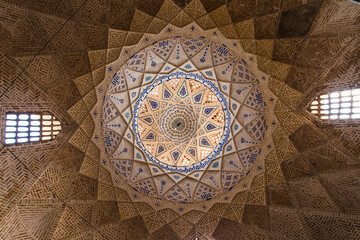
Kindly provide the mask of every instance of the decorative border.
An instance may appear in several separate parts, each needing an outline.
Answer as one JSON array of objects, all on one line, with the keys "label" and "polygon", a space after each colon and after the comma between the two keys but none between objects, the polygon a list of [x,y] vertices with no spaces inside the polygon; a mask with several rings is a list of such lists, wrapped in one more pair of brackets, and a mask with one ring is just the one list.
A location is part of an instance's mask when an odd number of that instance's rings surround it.
[{"label": "decorative border", "polygon": [[[148,85],[145,89],[140,95],[138,100],[136,101],[135,106],[133,113],[132,126],[132,130],[135,135],[135,139],[138,146],[145,154],[148,160],[149,159],[155,164],[167,171],[174,172],[187,173],[204,168],[222,151],[223,147],[227,142],[230,134],[231,116],[230,112],[228,108],[228,103],[224,95],[220,92],[219,88],[214,85],[211,81],[207,80],[202,76],[194,73],[175,72],[168,75],[165,75],[155,79],[152,84]],[[149,92],[150,92],[158,85],[175,78],[182,78],[195,80],[201,83],[210,89],[217,97],[219,101],[223,108],[225,115],[225,121],[224,132],[221,138],[219,143],[215,146],[214,150],[205,158],[199,162],[192,165],[183,167],[179,166],[171,166],[167,164],[161,162],[148,151],[144,146],[140,139],[140,136],[137,130],[138,124],[139,111],[142,103],[146,98]]]}]

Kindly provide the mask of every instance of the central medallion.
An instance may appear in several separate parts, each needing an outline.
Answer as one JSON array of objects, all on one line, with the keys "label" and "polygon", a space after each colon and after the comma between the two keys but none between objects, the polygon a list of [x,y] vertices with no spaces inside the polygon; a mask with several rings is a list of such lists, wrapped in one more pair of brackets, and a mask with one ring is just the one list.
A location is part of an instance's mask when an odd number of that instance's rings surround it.
[{"label": "central medallion", "polygon": [[170,100],[164,100],[168,102],[165,109],[160,111],[161,115],[158,121],[160,133],[164,138],[163,139],[166,143],[185,144],[189,144],[190,140],[197,137],[198,123],[199,113],[195,112],[195,107],[191,105],[186,105],[182,100],[177,103],[173,102]]},{"label": "central medallion", "polygon": [[172,129],[176,130],[177,131],[182,131],[185,127],[185,120],[182,118],[179,118],[175,119],[172,123]]},{"label": "central medallion", "polygon": [[218,143],[224,131],[224,111],[218,99],[212,90],[196,80],[181,78],[176,78],[164,82],[158,85],[151,90],[145,98],[140,107],[138,128],[140,135],[140,140],[151,155],[161,162],[171,166],[188,166],[199,162],[210,154]]},{"label": "central medallion", "polygon": [[153,159],[172,167],[182,167],[197,164],[207,157],[213,152],[220,142],[224,134],[225,120],[225,115],[223,107],[213,90],[200,81],[188,78],[182,78],[180,77],[164,81],[153,87],[141,101],[138,111],[138,121],[136,129],[139,134],[139,139],[140,147],[144,147]]}]

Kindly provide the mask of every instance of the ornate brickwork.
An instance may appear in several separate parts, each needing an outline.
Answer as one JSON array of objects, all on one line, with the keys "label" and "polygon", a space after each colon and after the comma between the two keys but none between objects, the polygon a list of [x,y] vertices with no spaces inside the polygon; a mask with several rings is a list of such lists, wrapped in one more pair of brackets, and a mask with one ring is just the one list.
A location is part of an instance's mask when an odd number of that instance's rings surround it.
[{"label": "ornate brickwork", "polygon": [[[2,145],[4,132],[0,128],[0,239],[204,239],[360,239],[359,172],[360,137],[358,121],[349,122],[323,123],[307,114],[305,107],[319,92],[359,87],[358,73],[359,59],[359,5],[349,0],[273,0],[164,0],[140,0],[28,1],[8,0],[0,3],[0,119],[3,127],[6,111],[49,111],[64,124],[58,139],[49,143],[9,146]],[[221,168],[221,174],[208,174],[198,171],[189,176],[191,185],[182,185],[183,174],[165,176],[160,168],[151,167],[144,161],[145,155],[133,144],[134,138],[127,115],[132,116],[133,112],[128,106],[133,105],[146,85],[150,83],[157,73],[168,75],[177,70],[201,75],[214,82],[228,102],[232,119],[231,134],[222,154],[208,165],[211,173]],[[152,62],[148,53],[169,63],[144,76],[150,65],[137,65],[136,62]],[[211,200],[195,203],[171,202],[166,199],[191,199],[189,193],[197,198],[212,196]],[[131,57],[146,48],[145,59],[137,57],[133,64],[124,65]],[[162,200],[140,194],[141,188],[150,194],[161,193]],[[158,177],[157,181],[141,178],[145,171]],[[176,36],[199,40],[197,44],[190,41],[178,42]],[[214,52],[210,43],[214,41],[218,43]],[[125,182],[133,180],[135,190]],[[262,129],[265,125],[269,134],[263,135]],[[162,40],[172,39],[166,47]],[[219,194],[218,187],[225,190],[226,194]],[[161,186],[164,180],[174,183]],[[108,160],[113,154],[118,156],[112,161]],[[179,61],[175,57],[179,45]],[[259,84],[261,95],[255,88]],[[136,164],[130,166],[129,162],[135,160]],[[104,138],[107,143],[105,152]]]},{"label": "ornate brickwork", "polygon": [[[265,112],[266,104],[257,80],[246,61],[237,57],[235,53],[225,46],[202,37],[198,38],[177,37],[156,42],[132,56],[114,75],[108,74],[113,78],[103,102],[104,108],[102,122],[106,155],[114,167],[112,174],[119,175],[137,191],[160,199],[183,202],[208,200],[225,191],[229,191],[245,177],[261,152],[261,145],[264,140],[267,127]],[[264,185],[262,190],[256,189],[249,198],[254,202],[261,203],[265,202]],[[230,142],[230,128],[235,130],[234,134],[237,144]],[[124,132],[126,127],[131,128],[132,132]],[[238,83],[231,88],[230,81]],[[227,156],[220,158],[222,151]],[[237,158],[232,158],[228,154],[233,154]],[[239,152],[238,158],[234,150]],[[242,107],[236,102],[243,103]],[[235,116],[237,111],[242,113]],[[126,84],[128,87],[119,87]]]}]

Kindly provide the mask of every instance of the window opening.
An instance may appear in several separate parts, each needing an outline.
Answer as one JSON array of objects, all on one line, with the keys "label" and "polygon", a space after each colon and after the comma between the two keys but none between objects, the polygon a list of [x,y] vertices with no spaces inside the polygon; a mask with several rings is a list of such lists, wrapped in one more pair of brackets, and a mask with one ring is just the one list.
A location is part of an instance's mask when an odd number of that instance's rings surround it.
[{"label": "window opening", "polygon": [[46,141],[53,140],[60,132],[62,128],[60,122],[53,115],[46,113],[6,113],[5,126],[5,144],[7,145],[19,143],[33,142],[42,141]]},{"label": "window opening", "polygon": [[360,88],[355,89],[340,91],[329,92],[329,93],[318,96],[312,101],[310,106],[309,111],[321,119],[329,120],[346,119],[360,119]]}]

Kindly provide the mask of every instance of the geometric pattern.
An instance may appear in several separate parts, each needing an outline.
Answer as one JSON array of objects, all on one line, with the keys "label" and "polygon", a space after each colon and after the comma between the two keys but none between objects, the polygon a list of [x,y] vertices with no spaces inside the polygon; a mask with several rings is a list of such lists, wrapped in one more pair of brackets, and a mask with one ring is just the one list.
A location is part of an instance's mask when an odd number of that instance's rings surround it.
[{"label": "geometric pattern", "polygon": [[[182,166],[188,166],[199,162],[208,156],[203,152],[209,153],[214,150],[216,145],[218,145],[220,138],[214,138],[211,136],[222,136],[224,131],[225,118],[223,109],[219,101],[213,92],[203,84],[195,80],[189,79],[179,79],[175,78],[158,85],[151,90],[139,108],[139,112],[136,132],[139,132],[141,141],[147,151],[161,162],[169,165]],[[213,117],[217,115],[220,116],[220,123]]]},{"label": "geometric pattern", "polygon": [[[259,86],[259,82],[245,61],[224,45],[202,37],[175,37],[175,38],[158,41],[136,53],[126,62],[116,70],[116,74],[111,73],[113,80],[110,84],[104,98],[104,110],[102,124],[105,141],[104,145],[108,161],[112,163],[113,174],[120,176],[136,191],[155,198],[178,202],[192,202],[208,200],[232,188],[247,176],[260,153],[266,129],[265,104]],[[127,86],[120,86],[123,82]]]},{"label": "geometric pattern", "polygon": [[265,105],[266,105],[264,101],[258,86],[257,86],[253,88],[253,89],[250,93],[248,97],[244,103],[246,105],[253,108],[261,110],[265,110]]},{"label": "geometric pattern", "polygon": [[264,137],[264,134],[265,132],[263,128],[265,127],[266,129],[266,121],[265,117],[261,117],[253,121],[246,126],[246,130],[248,131],[250,135],[259,141],[262,141]]},{"label": "geometric pattern", "polygon": [[[204,169],[208,163],[218,155],[227,141],[230,133],[230,125],[231,119],[227,101],[225,99],[223,94],[219,92],[212,82],[205,80],[203,76],[197,74],[180,72],[176,71],[168,75],[164,75],[158,78],[141,93],[139,98],[135,103],[132,129],[135,134],[136,145],[145,153],[147,159],[156,164],[166,171],[173,172],[189,173],[194,170]],[[172,130],[168,131],[169,128],[173,128],[175,124],[179,124],[184,127],[181,131],[189,132],[188,136],[183,137]],[[160,161],[153,156],[160,155],[165,151],[170,153],[166,156],[160,157],[162,161]],[[179,116],[174,119],[167,119],[169,114]],[[187,122],[191,122],[189,130],[185,130]],[[149,92],[150,98],[145,100],[147,91]],[[197,161],[188,167],[191,162],[191,158]],[[160,145],[153,141],[160,138]],[[165,107],[165,110],[159,111],[161,106]],[[145,114],[145,116],[139,116],[142,121],[138,121],[139,115]],[[150,130],[147,129],[149,124],[153,128]],[[152,110],[153,115],[146,115]],[[190,139],[196,134],[197,139]],[[179,160],[181,166],[175,165]],[[161,88],[163,82],[165,82],[165,87]],[[158,135],[153,131],[159,131]],[[157,121],[157,125],[152,123]],[[183,80],[192,78],[192,80]],[[146,121],[145,125],[141,124]],[[194,95],[190,94],[194,91]],[[201,106],[205,104],[205,108]],[[189,144],[188,148],[185,144]],[[170,99],[173,103],[169,102]]]},{"label": "geometric pattern", "polygon": [[[190,1],[169,0],[143,1],[87,1],[82,4],[75,4],[71,1],[42,0],[40,5],[34,1],[22,1],[21,6],[14,1],[2,1],[1,43],[2,51],[0,58],[2,86],[0,100],[3,121],[6,112],[16,109],[40,112],[47,110],[60,118],[64,127],[58,140],[37,146],[14,146],[2,148],[0,208],[0,239],[231,239],[235,238],[254,239],[359,239],[359,172],[360,138],[358,125],[341,120],[328,125],[321,122],[308,122],[310,114],[302,110],[320,89],[324,92],[359,87],[358,74],[359,57],[357,53],[360,6],[353,1],[300,1],[296,0],[278,1],[219,1],[194,0]],[[157,40],[161,43],[163,39],[179,35],[201,39],[201,35],[242,52],[241,48],[248,52],[232,64],[234,82],[228,75],[223,79],[221,72],[210,64],[195,61],[199,53],[211,52],[211,42],[207,42],[192,58],[202,73],[212,72],[214,81],[226,96],[255,82],[262,74],[254,70],[254,79],[247,80],[245,70],[242,78],[234,77],[239,62],[245,61],[250,68],[256,62],[259,69],[270,75],[260,80],[263,93],[268,97],[266,112],[272,114],[272,107],[276,107],[276,115],[266,119],[270,129],[267,140],[271,140],[260,154],[266,157],[262,171],[252,165],[251,173],[230,191],[211,200],[192,204],[174,203],[140,194],[122,182],[117,184],[116,165],[103,155],[102,127],[111,129],[120,135],[121,149],[127,148],[123,158],[132,160],[114,160],[130,181],[134,176],[131,171],[138,150],[127,135],[132,133],[126,120],[130,99],[125,72],[119,66],[137,52]],[[230,155],[225,148],[221,161],[229,155],[236,164],[236,151],[242,143],[241,131],[249,132],[245,127],[260,115],[243,116],[246,108],[247,115],[260,113],[243,104],[243,98],[235,99],[236,93],[228,101],[234,119],[245,119],[231,126],[234,137],[230,135],[228,144],[233,143]],[[114,101],[124,99],[124,107],[117,105],[120,111],[117,117],[105,121],[107,126],[101,126],[103,95]],[[259,191],[242,189],[250,184],[249,178],[259,172],[264,172],[262,180],[251,183],[251,188],[266,190],[266,200],[261,203],[251,203]],[[167,49],[155,54],[166,61],[178,41],[172,40]],[[162,192],[174,196],[178,189],[167,182]],[[313,173],[318,182],[310,187],[308,179]],[[299,131],[304,123],[311,125],[311,131]],[[113,81],[112,90],[106,91],[103,83],[109,84]],[[323,209],[329,201],[336,204],[329,210]],[[150,182],[161,189],[161,182]],[[117,59],[121,61],[119,65],[110,64]],[[297,154],[296,149],[300,149],[305,154]],[[25,164],[20,166],[17,157]],[[200,170],[197,179],[204,175]],[[149,77],[157,77],[157,71]],[[111,99],[109,92],[116,93]],[[138,90],[130,85],[131,91]]]}]

